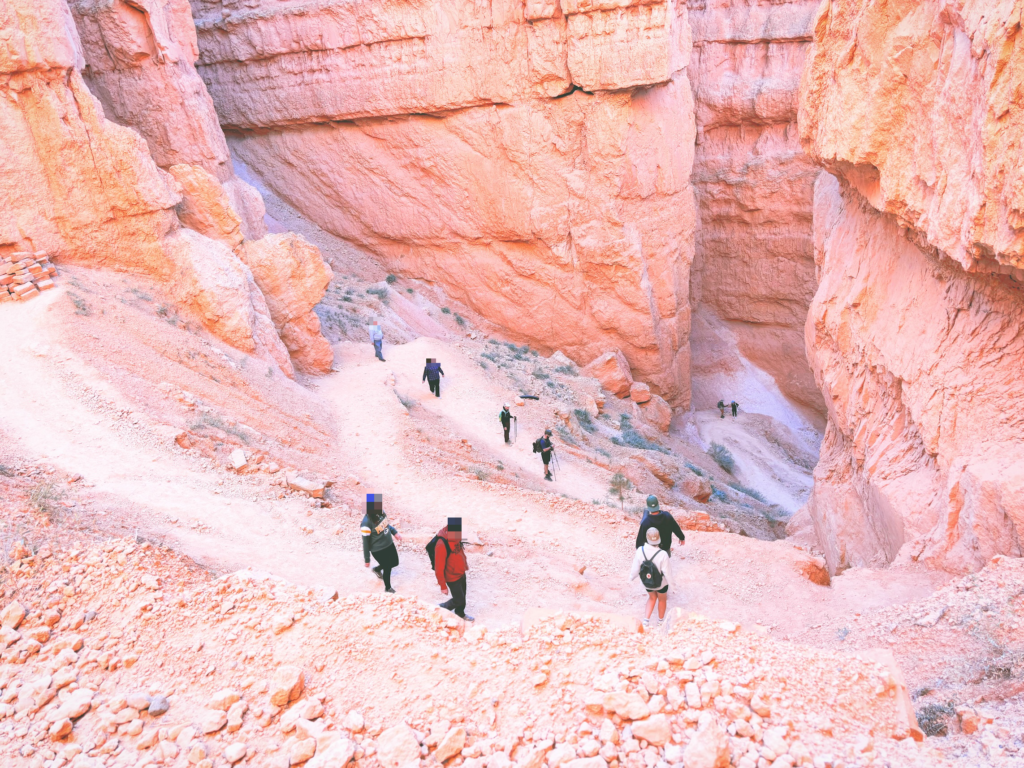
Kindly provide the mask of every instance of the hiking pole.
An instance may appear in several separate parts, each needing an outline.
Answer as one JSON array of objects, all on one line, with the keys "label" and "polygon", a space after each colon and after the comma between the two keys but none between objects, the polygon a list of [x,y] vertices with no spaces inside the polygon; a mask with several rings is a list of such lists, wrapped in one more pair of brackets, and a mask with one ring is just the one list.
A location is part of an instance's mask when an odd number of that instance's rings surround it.
[{"label": "hiking pole", "polygon": [[513,417],[513,437],[512,442],[513,446],[516,443],[518,435],[518,421],[516,417]]}]

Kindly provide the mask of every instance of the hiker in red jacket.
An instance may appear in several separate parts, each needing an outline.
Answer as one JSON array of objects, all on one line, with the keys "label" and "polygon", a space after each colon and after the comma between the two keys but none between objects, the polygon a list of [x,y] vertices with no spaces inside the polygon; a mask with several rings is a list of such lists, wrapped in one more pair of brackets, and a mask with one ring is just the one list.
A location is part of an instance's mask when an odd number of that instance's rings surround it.
[{"label": "hiker in red jacket", "polygon": [[438,533],[434,554],[435,576],[443,594],[451,594],[451,598],[439,607],[451,610],[466,621],[473,622],[475,618],[465,613],[467,586],[466,573],[468,569],[462,538],[462,519],[449,517],[447,526]]}]

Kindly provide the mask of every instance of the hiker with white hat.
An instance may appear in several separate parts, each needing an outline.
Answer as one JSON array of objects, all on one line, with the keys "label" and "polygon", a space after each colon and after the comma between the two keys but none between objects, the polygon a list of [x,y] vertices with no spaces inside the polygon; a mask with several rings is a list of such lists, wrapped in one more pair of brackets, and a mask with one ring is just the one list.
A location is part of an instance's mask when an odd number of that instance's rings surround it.
[{"label": "hiker with white hat", "polygon": [[658,615],[654,625],[655,629],[664,621],[667,603],[667,595],[671,582],[670,556],[661,546],[661,535],[657,527],[649,527],[645,534],[646,542],[636,550],[631,569],[630,579],[631,581],[639,576],[648,594],[648,598],[643,626],[648,628],[655,605],[658,605]]}]

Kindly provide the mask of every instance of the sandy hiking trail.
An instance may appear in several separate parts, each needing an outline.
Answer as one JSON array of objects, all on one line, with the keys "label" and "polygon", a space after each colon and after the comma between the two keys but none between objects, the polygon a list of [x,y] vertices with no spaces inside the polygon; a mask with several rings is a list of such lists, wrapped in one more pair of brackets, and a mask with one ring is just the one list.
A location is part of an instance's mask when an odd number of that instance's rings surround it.
[{"label": "sandy hiking trail", "polygon": [[[387,510],[405,537],[393,583],[400,592],[435,602],[443,600],[422,547],[450,516],[463,516],[470,541],[469,610],[487,625],[514,624],[529,607],[639,614],[644,601],[641,586],[626,581],[638,521],[605,506],[587,507],[561,497],[587,502],[607,496],[607,471],[563,453],[558,481],[546,484],[530,444],[549,425],[550,411],[532,403],[512,409],[519,417],[518,444],[505,447],[497,418],[501,404],[518,394],[499,385],[461,342],[421,338],[404,345],[385,345],[386,364],[374,359],[372,345],[347,342],[336,345],[336,373],[313,381],[307,389],[285,382],[336,438],[315,449],[323,466],[334,468],[339,479],[356,476],[358,493],[382,492]],[[102,529],[110,517],[119,517],[122,530],[171,545],[219,572],[246,568],[275,574],[300,584],[330,586],[344,593],[381,590],[379,581],[363,566],[358,527],[362,509],[312,509],[305,499],[281,497],[277,487],[249,476],[237,476],[183,453],[173,445],[174,428],[151,417],[86,361],[88,352],[70,346],[52,308],[62,297],[61,288],[28,305],[0,306],[0,337],[13,340],[0,375],[0,434],[8,449],[83,477],[74,509]],[[717,618],[766,625],[783,634],[795,633],[829,616],[920,598],[935,589],[938,577],[921,569],[848,572],[830,588],[814,585],[790,565],[790,544],[694,531],[672,557],[678,584],[668,604]],[[445,371],[440,399],[431,395],[421,377],[425,357],[438,357]],[[444,454],[454,443],[472,454],[449,458]],[[482,481],[465,470],[486,472]],[[413,402],[408,410],[397,396]]]}]

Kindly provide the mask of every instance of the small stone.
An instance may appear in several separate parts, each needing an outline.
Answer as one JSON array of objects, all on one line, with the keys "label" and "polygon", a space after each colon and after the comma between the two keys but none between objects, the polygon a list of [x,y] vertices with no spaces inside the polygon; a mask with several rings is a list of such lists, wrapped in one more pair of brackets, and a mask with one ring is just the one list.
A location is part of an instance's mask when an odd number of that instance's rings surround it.
[{"label": "small stone", "polygon": [[142,750],[151,748],[157,744],[159,740],[159,730],[155,728],[142,732],[142,733],[135,746],[138,749]]},{"label": "small stone", "polygon": [[387,729],[377,738],[377,756],[379,761],[384,768],[399,768],[411,762],[420,758],[420,746],[411,728],[403,723]]},{"label": "small stone", "polygon": [[50,637],[50,629],[45,626],[39,626],[24,631],[24,636],[28,637],[33,640],[41,644],[46,643]]},{"label": "small stone", "polygon": [[196,765],[207,758],[207,751],[205,745],[201,744],[195,744],[189,749],[187,757],[188,762],[194,765]]},{"label": "small stone", "polygon": [[140,692],[136,692],[129,695],[126,700],[126,705],[137,710],[143,711],[148,709],[150,705],[151,699],[147,694]]},{"label": "small stone", "polygon": [[230,707],[241,699],[241,695],[236,691],[230,689],[226,689],[217,692],[212,697],[209,704],[209,708],[215,710],[227,711]]},{"label": "small stone", "polygon": [[651,393],[649,385],[639,382],[633,382],[629,389],[629,395],[632,401],[640,404],[648,402],[651,398]]},{"label": "small stone", "polygon": [[691,739],[684,752],[684,761],[686,768],[727,768],[730,761],[730,753],[728,736],[709,711],[701,715],[696,733]]},{"label": "small stone", "polygon": [[433,755],[437,761],[442,763],[459,754],[465,746],[466,740],[466,732],[464,728],[460,727],[453,727],[446,734],[438,745]]},{"label": "small stone", "polygon": [[58,740],[64,738],[72,732],[73,728],[73,722],[68,718],[62,718],[51,725],[48,731],[49,735],[52,740]]},{"label": "small stone", "polygon": [[243,717],[249,706],[243,701],[238,701],[231,706],[227,713],[227,731],[234,732],[240,729],[243,723]]},{"label": "small stone", "polygon": [[156,717],[163,715],[169,710],[170,704],[168,698],[162,695],[156,695],[151,697],[148,711],[151,716]]},{"label": "small stone", "polygon": [[318,745],[317,753],[307,765],[307,768],[344,768],[353,760],[355,753],[355,745],[348,739],[338,739],[328,746]]},{"label": "small stone", "polygon": [[26,610],[21,604],[16,601],[11,601],[0,614],[0,627],[11,629],[17,629],[23,620],[26,614]]},{"label": "small stone", "polygon": [[139,718],[128,723],[125,728],[125,733],[130,736],[137,736],[143,731],[144,725],[143,721]]},{"label": "small stone", "polygon": [[301,491],[314,498],[323,498],[325,485],[322,481],[306,478],[298,474],[289,474],[286,478],[287,485],[290,489]]},{"label": "small stone", "polygon": [[296,667],[286,665],[280,667],[276,670],[270,685],[270,701],[274,706],[283,707],[300,696],[304,687],[304,680],[302,670]]},{"label": "small stone", "polygon": [[230,460],[232,468],[236,471],[239,471],[247,466],[247,459],[245,453],[242,449],[235,449],[230,455]]},{"label": "small stone", "polygon": [[223,755],[226,761],[231,764],[238,762],[246,756],[247,748],[245,744],[240,742],[236,742],[231,744],[225,748]]},{"label": "small stone", "polygon": [[294,744],[289,752],[289,765],[295,765],[304,763],[314,756],[316,749],[316,740],[312,738],[298,741]]},{"label": "small stone", "polygon": [[353,733],[358,733],[362,731],[364,727],[364,720],[360,712],[353,710],[348,713],[342,723],[343,728]]},{"label": "small stone", "polygon": [[656,714],[646,719],[634,721],[631,726],[633,737],[639,739],[643,739],[656,746],[664,746],[669,740],[671,736],[670,722],[664,714]]},{"label": "small stone", "polygon": [[292,626],[294,622],[293,616],[284,614],[278,614],[273,617],[271,621],[271,629],[276,634],[280,634]]},{"label": "small stone", "polygon": [[227,723],[228,718],[227,713],[221,710],[210,709],[203,712],[200,719],[200,728],[204,734],[213,733],[223,728]]}]

